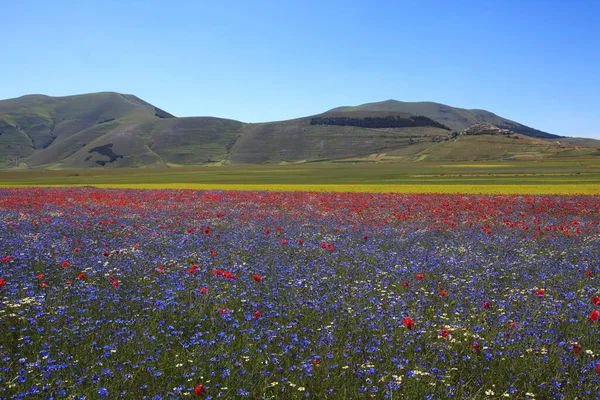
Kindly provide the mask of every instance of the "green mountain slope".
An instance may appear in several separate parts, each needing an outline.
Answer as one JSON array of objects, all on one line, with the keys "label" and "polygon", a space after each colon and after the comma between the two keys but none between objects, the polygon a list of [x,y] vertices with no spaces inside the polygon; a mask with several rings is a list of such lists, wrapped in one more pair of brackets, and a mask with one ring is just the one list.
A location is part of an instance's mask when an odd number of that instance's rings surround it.
[{"label": "green mountain slope", "polygon": [[437,143],[426,147],[413,154],[408,155],[395,152],[388,152],[382,160],[411,161],[444,162],[461,161],[506,161],[510,160],[537,161],[549,159],[587,158],[600,156],[600,153],[597,148],[568,145],[518,134],[510,135],[482,135],[472,136],[462,135],[450,140]]},{"label": "green mountain slope", "polygon": [[542,138],[559,138],[560,136],[537,130],[507,119],[501,117],[488,111],[475,109],[464,109],[452,107],[443,104],[432,102],[404,102],[393,100],[388,100],[383,102],[369,103],[352,107],[345,106],[332,109],[331,112],[381,111],[406,113],[428,117],[454,130],[459,132],[475,124],[484,123],[493,125],[499,128],[507,129],[528,136]]},{"label": "green mountain slope", "polygon": [[[314,124],[315,119],[334,119],[339,116],[334,113],[326,113],[316,116],[293,120],[246,125],[242,134],[231,150],[231,162],[236,163],[252,164],[265,163],[298,162],[327,161],[352,157],[361,157],[403,147],[415,142],[430,142],[447,137],[450,131],[436,126],[429,126],[378,128],[367,128],[360,126],[329,124]],[[373,113],[367,114],[359,112],[346,114],[357,120],[374,117]],[[405,114],[389,113],[379,113],[376,117],[382,117],[387,115],[409,117]]]},{"label": "green mountain slope", "polygon": [[133,125],[165,118],[174,117],[134,96],[110,92],[90,94],[62,97],[52,97],[41,95],[30,95],[0,102],[0,165],[7,166],[14,165],[27,160],[28,165],[42,165],[52,163],[71,155],[94,140],[123,125]]},{"label": "green mountain slope", "polygon": [[[322,114],[292,120],[252,124],[212,117],[194,117],[178,118],[132,95],[107,92],[63,97],[35,95],[0,101],[0,168],[32,168],[49,169],[72,168],[170,167],[189,165],[265,164],[316,162],[413,161],[425,160],[438,161],[532,159],[600,156],[599,141],[559,137],[527,127],[483,110],[465,110],[434,103],[406,103],[390,101],[354,107],[341,107]],[[476,123],[487,123],[519,133],[472,136],[455,134]]]},{"label": "green mountain slope", "polygon": [[149,135],[148,146],[167,163],[180,165],[221,163],[225,162],[231,149],[241,135],[244,124],[238,121],[209,117],[190,117],[158,121],[149,126]]},{"label": "green mountain slope", "polygon": [[[57,140],[56,144],[41,151],[28,160],[32,165],[47,165],[63,168],[112,167],[163,167],[179,165],[190,165],[224,163],[231,148],[240,135],[243,124],[237,121],[208,117],[194,117],[192,118],[170,118],[143,122],[121,123],[108,122],[104,132],[98,132],[95,127],[84,130],[63,140]],[[59,154],[54,154],[55,151],[63,151]]]}]

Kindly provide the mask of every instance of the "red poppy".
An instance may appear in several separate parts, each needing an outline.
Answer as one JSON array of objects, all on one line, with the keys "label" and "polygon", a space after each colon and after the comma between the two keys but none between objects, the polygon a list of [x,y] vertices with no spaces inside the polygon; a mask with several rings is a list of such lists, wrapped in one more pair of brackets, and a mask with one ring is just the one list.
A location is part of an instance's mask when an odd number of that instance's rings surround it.
[{"label": "red poppy", "polygon": [[65,268],[70,266],[70,264],[66,261],[65,261],[62,263],[62,267]]},{"label": "red poppy", "polygon": [[572,347],[575,354],[579,354],[581,350],[581,346],[577,343],[572,343]]},{"label": "red poppy", "polygon": [[46,284],[46,283],[42,282],[41,284],[40,282],[40,287],[44,288],[49,286]]},{"label": "red poppy", "polygon": [[230,312],[230,310],[225,308],[221,308],[220,310],[220,314],[225,314]]},{"label": "red poppy", "polygon": [[421,273],[420,273],[416,275],[416,278],[420,280],[422,280],[424,277],[425,276]]},{"label": "red poppy", "polygon": [[116,287],[120,284],[119,283],[118,281],[114,281],[112,284],[113,287]]},{"label": "red poppy", "polygon": [[298,239],[297,243],[301,245],[303,244],[303,240],[302,239]]},{"label": "red poppy", "polygon": [[404,281],[403,284],[403,286],[408,287],[409,284],[408,281]]},{"label": "red poppy", "polygon": [[200,291],[201,294],[203,294],[207,293],[207,288],[203,287]]},{"label": "red poppy", "polygon": [[597,321],[600,313],[599,314],[598,310],[595,310],[590,314],[589,319],[591,321]]},{"label": "red poppy", "polygon": [[43,279],[44,275],[43,274],[39,274],[37,277],[37,279],[41,279],[39,280]]},{"label": "red poppy", "polygon": [[86,277],[87,276],[83,273],[81,273],[78,275],[78,279],[80,279],[80,280]]},{"label": "red poppy", "polygon": [[440,294],[441,296],[445,296],[447,295],[447,291],[443,290],[441,292],[440,290]]},{"label": "red poppy", "polygon": [[312,362],[314,365],[318,365],[322,362],[321,361],[320,359],[316,359],[316,358],[312,360]]},{"label": "red poppy", "polygon": [[197,385],[194,389],[194,391],[198,397],[203,397],[207,394],[207,390],[205,386],[200,384],[201,385]]},{"label": "red poppy", "polygon": [[281,242],[282,245],[286,245],[287,244],[287,240],[283,239]]},{"label": "red poppy", "polygon": [[261,315],[262,314],[258,311],[257,310],[254,314],[255,318],[259,318]]},{"label": "red poppy", "polygon": [[596,296],[595,296],[592,298],[592,302],[596,305],[600,305],[600,298]]},{"label": "red poppy", "polygon": [[266,235],[270,234],[270,230],[268,229],[266,229],[265,232],[265,234],[268,234]]},{"label": "red poppy", "polygon": [[365,241],[368,240],[368,236],[366,234],[363,238]]},{"label": "red poppy", "polygon": [[260,282],[261,281],[261,277],[259,275],[255,274],[253,277],[253,278],[256,282]]},{"label": "red poppy", "polygon": [[67,280],[66,283],[67,285],[71,285],[72,282],[69,280]]},{"label": "red poppy", "polygon": [[446,328],[443,328],[441,332],[441,336],[444,338],[447,338],[449,334]]},{"label": "red poppy", "polygon": [[136,243],[135,246],[134,244],[135,249],[139,249],[139,247],[140,245]]},{"label": "red poppy", "polygon": [[490,302],[486,301],[484,303],[483,301],[482,307],[485,309],[489,309],[491,305]]},{"label": "red poppy", "polygon": [[476,342],[472,344],[472,348],[475,352],[479,352],[480,350],[480,344],[477,342]]},{"label": "red poppy", "polygon": [[76,253],[78,253],[80,251],[79,248],[75,248],[74,251]]},{"label": "red poppy", "polygon": [[112,275],[110,275],[109,278],[111,280],[115,280],[115,277]]},{"label": "red poppy", "polygon": [[586,273],[588,277],[591,277],[592,275],[592,271],[591,270],[587,270]]},{"label": "red poppy", "polygon": [[542,289],[538,289],[537,291],[537,295],[539,296],[543,296],[545,293],[546,292]]},{"label": "red poppy", "polygon": [[598,364],[597,367],[597,371],[600,375],[600,364]]},{"label": "red poppy", "polygon": [[111,254],[107,251],[106,251],[102,254],[106,257],[107,257]]},{"label": "red poppy", "polygon": [[414,327],[414,324],[411,318],[407,317],[403,320],[403,324],[410,330]]},{"label": "red poppy", "polygon": [[5,278],[0,278],[0,288],[4,286],[6,283]]}]

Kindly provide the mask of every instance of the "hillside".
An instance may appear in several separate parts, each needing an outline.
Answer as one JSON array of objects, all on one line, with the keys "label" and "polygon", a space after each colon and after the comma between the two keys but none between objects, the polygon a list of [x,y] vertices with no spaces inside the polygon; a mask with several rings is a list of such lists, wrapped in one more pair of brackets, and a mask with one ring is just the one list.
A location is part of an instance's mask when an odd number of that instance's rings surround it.
[{"label": "hillside", "polygon": [[30,95],[10,100],[0,101],[0,166],[14,166],[25,160],[31,166],[47,164],[66,158],[92,143],[99,138],[119,128],[135,126],[140,123],[174,117],[170,114],[157,108],[132,95],[105,92],[101,93],[62,97],[52,97],[41,95]]},{"label": "hillside", "polygon": [[[107,92],[63,97],[31,95],[0,102],[0,168],[63,169],[105,167],[173,167],[189,165],[275,164],[315,162],[400,161],[430,160],[435,161],[533,159],[600,156],[598,141],[570,138],[562,138],[532,129],[481,110],[462,110],[434,103],[406,103],[391,101],[354,107],[341,107],[325,113],[292,120],[250,124],[233,120],[210,117],[194,117],[178,118],[132,95]],[[491,127],[478,136],[471,135],[465,129],[483,121]],[[493,133],[511,131],[510,135],[489,135]],[[456,131],[466,131],[466,135],[457,135]],[[533,135],[554,140],[539,140]]]},{"label": "hillside", "polygon": [[[422,142],[433,143],[449,135],[447,128],[441,128],[433,120],[431,125],[383,128],[367,128],[363,126],[339,125],[333,120],[339,116],[334,113],[325,113],[319,115],[293,120],[255,124],[249,124],[244,128],[243,133],[233,147],[231,153],[231,162],[249,164],[268,163],[328,161],[353,157],[366,157],[373,153],[378,153],[407,146],[412,143]],[[358,112],[347,114],[357,121],[388,116],[410,119],[407,114],[389,113],[370,113]],[[315,123],[315,119],[331,123]]]},{"label": "hillside", "polygon": [[379,161],[416,161],[439,162],[466,161],[533,161],[587,158],[600,156],[600,148],[578,146],[561,144],[542,139],[534,138],[519,134],[508,135],[478,135],[474,136],[462,135],[450,140],[434,144],[414,153],[407,153],[405,149],[389,152],[379,156]]},{"label": "hillside", "polygon": [[38,95],[25,96],[15,99],[0,101],[0,167],[15,167],[19,166],[73,168],[100,167],[163,167],[171,165],[200,164],[222,160],[238,137],[242,124],[236,121],[208,117],[178,118],[132,95],[107,92],[64,97],[53,97]]},{"label": "hillside", "polygon": [[369,103],[352,107],[345,106],[332,109],[331,112],[381,111],[405,113],[427,117],[448,127],[455,131],[461,131],[472,125],[477,124],[484,123],[493,125],[499,128],[506,129],[528,136],[540,138],[559,138],[560,136],[541,131],[498,116],[488,111],[475,109],[465,109],[457,108],[434,102],[404,102],[393,100],[388,100],[383,102]]}]

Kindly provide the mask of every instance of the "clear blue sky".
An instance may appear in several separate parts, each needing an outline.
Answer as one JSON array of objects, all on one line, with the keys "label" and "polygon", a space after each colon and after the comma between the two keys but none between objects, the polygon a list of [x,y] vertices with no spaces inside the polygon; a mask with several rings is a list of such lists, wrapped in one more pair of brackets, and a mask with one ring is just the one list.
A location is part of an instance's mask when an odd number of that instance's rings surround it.
[{"label": "clear blue sky", "polygon": [[286,119],[319,113],[334,107],[391,99],[407,101],[434,101],[465,108],[481,108],[548,132],[573,136],[600,137],[600,0],[596,0],[368,1],[258,1],[177,1],[122,0],[118,1],[40,1],[21,0],[0,2],[0,29],[2,56],[0,63],[0,99],[35,93],[57,96],[102,91],[129,92],[178,116],[212,115],[250,122]]}]

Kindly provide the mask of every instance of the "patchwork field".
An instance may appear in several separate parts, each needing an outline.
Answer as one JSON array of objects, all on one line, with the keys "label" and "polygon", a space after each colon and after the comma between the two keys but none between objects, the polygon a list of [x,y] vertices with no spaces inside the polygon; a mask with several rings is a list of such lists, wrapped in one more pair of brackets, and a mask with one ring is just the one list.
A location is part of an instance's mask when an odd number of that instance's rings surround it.
[{"label": "patchwork field", "polygon": [[583,160],[547,162],[413,163],[401,163],[357,162],[290,165],[194,167],[159,169],[97,169],[75,170],[33,170],[0,172],[0,187],[41,186],[83,186],[157,189],[161,188],[180,189],[192,189],[301,191],[451,193],[558,194],[600,194],[600,160]]},{"label": "patchwork field", "polygon": [[[600,397],[599,285],[600,263],[600,197],[596,195],[496,195],[154,190],[79,188],[4,188],[0,192],[0,398],[235,398],[398,399],[415,398],[506,399],[579,399]],[[96,171],[95,178],[47,173],[58,184],[166,184],[166,175],[122,176]],[[200,169],[180,172],[189,176],[183,184],[209,184]],[[3,174],[3,183],[34,184],[41,176],[23,172],[19,181]],[[346,170],[341,186],[361,179],[353,165]],[[563,175],[551,185],[575,184],[580,175]],[[477,166],[482,170],[509,174],[500,166]],[[596,171],[597,166],[574,166],[572,172]],[[508,185],[521,186],[520,178],[506,177]],[[256,184],[250,172],[247,182],[225,182],[220,184]],[[597,173],[590,172],[585,181],[597,179]],[[452,169],[474,172],[469,165]],[[377,169],[384,177],[394,174]],[[409,171],[397,179],[408,180]],[[163,181],[143,182],[153,177]]]}]

